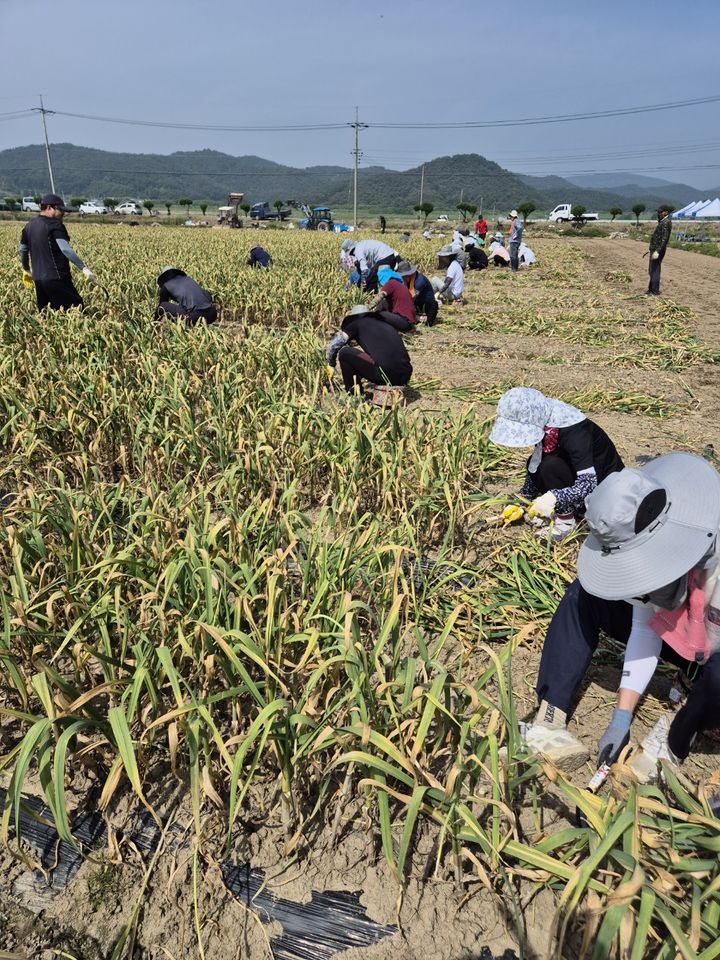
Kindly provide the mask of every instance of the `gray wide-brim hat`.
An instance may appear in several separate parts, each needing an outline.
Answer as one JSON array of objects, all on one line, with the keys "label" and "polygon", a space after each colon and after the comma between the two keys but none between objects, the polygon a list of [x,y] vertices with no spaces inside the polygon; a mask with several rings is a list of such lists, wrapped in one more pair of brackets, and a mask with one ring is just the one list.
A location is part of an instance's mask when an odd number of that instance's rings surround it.
[{"label": "gray wide-brim hat", "polygon": [[445,244],[437,253],[437,257],[454,256],[457,252],[451,244]]},{"label": "gray wide-brim hat", "polygon": [[185,272],[179,268],[172,266],[164,266],[157,280],[158,285],[161,286],[169,280],[177,276],[186,276]]},{"label": "gray wide-brim hat", "polygon": [[[610,600],[627,600],[645,595],[671,583],[691,570],[713,547],[720,524],[720,475],[706,460],[693,454],[678,452],[659,457],[639,470],[628,468],[608,475],[586,499],[586,520],[591,532],[582,546],[578,557],[577,572],[581,584],[591,595]],[[645,527],[635,533],[636,524]],[[644,523],[636,523],[644,515]]]},{"label": "gray wide-brim hat", "polygon": [[417,272],[417,267],[413,265],[406,260],[401,260],[395,268],[395,272],[399,274],[400,276],[405,277],[411,276]]}]

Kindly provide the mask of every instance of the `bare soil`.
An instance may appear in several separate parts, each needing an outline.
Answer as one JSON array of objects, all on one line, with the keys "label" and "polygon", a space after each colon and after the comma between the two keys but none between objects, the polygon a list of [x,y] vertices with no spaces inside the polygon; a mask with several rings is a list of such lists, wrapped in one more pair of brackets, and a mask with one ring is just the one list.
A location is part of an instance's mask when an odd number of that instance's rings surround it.
[{"label": "bare soil", "polygon": [[[592,414],[614,440],[628,466],[640,458],[684,448],[699,452],[710,442],[720,451],[717,367],[703,362],[678,372],[613,365],[609,350],[545,337],[500,334],[503,318],[520,305],[542,306],[559,291],[575,311],[598,299],[605,311],[643,323],[657,302],[645,298],[647,266],[643,245],[630,240],[570,239],[564,242],[583,256],[580,274],[565,292],[552,279],[560,241],[528,238],[540,263],[515,277],[492,271],[466,274],[466,304],[441,309],[440,322],[409,341],[417,381],[440,383],[442,390],[420,389],[412,407],[428,411],[473,404],[480,419],[493,414],[493,406],[448,396],[447,389],[507,383],[536,385],[548,394],[616,384],[626,392],[665,396],[678,406],[678,414],[666,420],[608,410]],[[224,886],[217,861],[222,852],[209,842],[198,862],[197,912],[204,953],[199,952],[193,897],[193,834],[185,784],[174,784],[177,823],[189,839],[161,853],[141,891],[149,860],[127,844],[95,852],[64,891],[50,899],[30,871],[4,849],[0,856],[5,895],[0,906],[0,949],[34,960],[106,960],[140,899],[141,905],[128,956],[150,960],[272,958],[270,938],[280,931],[233,897]],[[330,845],[329,830],[316,838],[312,850],[295,863],[284,853],[285,836],[280,823],[251,824],[239,839],[237,858],[267,871],[270,889],[285,899],[308,902],[312,891],[335,890],[359,891],[371,920],[401,926],[397,934],[370,947],[342,953],[350,960],[479,960],[484,944],[498,955],[515,944],[514,923],[501,898],[478,884],[460,893],[445,866],[436,870],[434,836],[421,827],[404,898],[384,864],[377,836],[352,802],[344,812],[337,844]],[[720,349],[720,260],[671,248],[662,267],[663,295],[693,310],[692,331],[706,348]],[[611,713],[619,672],[617,661],[599,652],[572,722],[592,750]],[[551,892],[528,889],[521,894],[528,958],[544,958],[553,905]],[[519,714],[530,714],[534,704],[533,685],[543,638],[536,636],[516,652],[513,673]],[[667,707],[668,676],[657,677],[639,712],[635,735],[641,735]],[[715,744],[703,741],[686,770],[689,777],[705,776],[719,767]],[[566,825],[573,813],[550,803],[541,813],[543,830],[552,831]],[[484,533],[478,547],[528,535],[524,529],[510,529]],[[324,957],[309,926],[307,956]],[[223,835],[220,815],[206,826],[206,836]],[[521,482],[521,458],[504,489]],[[114,811],[113,824],[122,830],[126,810]],[[593,771],[590,765],[575,776],[581,785]],[[605,279],[618,273],[630,274],[630,283]],[[491,321],[486,330],[472,329],[478,319]],[[575,552],[577,540],[558,549]],[[591,327],[593,306],[588,307],[588,323]]]}]

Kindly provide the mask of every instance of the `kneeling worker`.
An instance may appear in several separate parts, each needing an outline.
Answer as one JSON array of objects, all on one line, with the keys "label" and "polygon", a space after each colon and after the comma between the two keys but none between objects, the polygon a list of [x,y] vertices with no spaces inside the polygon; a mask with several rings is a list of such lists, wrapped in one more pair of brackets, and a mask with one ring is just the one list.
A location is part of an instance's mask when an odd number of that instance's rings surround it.
[{"label": "kneeling worker", "polygon": [[403,260],[396,266],[396,272],[401,276],[411,295],[415,306],[416,315],[425,314],[428,326],[432,326],[437,318],[439,306],[431,282],[426,276],[419,272],[416,266],[410,264],[407,260]]},{"label": "kneeling worker", "polygon": [[614,445],[602,429],[573,406],[547,397],[534,388],[516,387],[507,391],[498,402],[496,419],[490,438],[495,443],[510,447],[535,447],[527,465],[527,476],[519,496],[534,499],[527,512],[529,519],[540,522],[555,518],[550,535],[553,541],[563,540],[576,527],[576,519],[584,515],[584,500],[608,474],[623,469],[623,463]]},{"label": "kneeling worker", "polygon": [[[363,305],[356,305],[342,321],[341,329],[330,341],[327,347],[327,363],[333,370],[339,360],[345,390],[352,395],[356,388],[361,391],[363,378],[376,385],[406,386],[413,372],[410,358],[400,335],[393,326],[380,320]],[[348,345],[351,340],[359,345],[360,351]]]},{"label": "kneeling worker", "polygon": [[182,270],[172,266],[165,266],[157,280],[159,288],[159,304],[155,312],[155,320],[161,319],[165,316],[185,317],[192,326],[200,320],[210,323],[217,321],[217,311],[210,294]]},{"label": "kneeling worker", "polygon": [[567,716],[592,659],[601,630],[627,646],[616,706],[610,723],[598,742],[599,763],[611,763],[629,739],[633,712],[661,658],[698,674],[683,707],[673,715],[663,715],[628,764],[642,783],[656,778],[660,759],[676,766],[688,756],[698,733],[720,727],[720,474],[705,460],[689,453],[671,453],[655,459],[639,470],[627,469],[609,475],[587,499],[586,520],[591,532],[580,550],[577,567],[578,579],[569,586],[554,615],[544,643],[536,690],[541,705],[534,721],[524,732],[526,747],[569,771],[588,759],[588,749],[567,729]]},{"label": "kneeling worker", "polygon": [[400,274],[383,265],[378,271],[378,279],[381,289],[380,299],[369,309],[379,318],[401,332],[407,332],[415,329],[417,322],[417,318],[414,301]]}]

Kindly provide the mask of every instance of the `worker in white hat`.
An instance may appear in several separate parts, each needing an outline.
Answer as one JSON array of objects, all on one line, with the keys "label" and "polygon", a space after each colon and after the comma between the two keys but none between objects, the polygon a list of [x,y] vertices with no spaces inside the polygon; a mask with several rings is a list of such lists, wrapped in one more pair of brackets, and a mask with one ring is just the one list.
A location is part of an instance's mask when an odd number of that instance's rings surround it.
[{"label": "worker in white hat", "polygon": [[720,727],[720,475],[706,460],[688,453],[673,453],[655,459],[640,470],[627,469],[609,474],[586,500],[586,521],[591,531],[578,556],[578,578],[568,588],[553,617],[544,644],[536,689],[540,707],[534,721],[523,733],[528,748],[569,770],[588,759],[588,748],[567,728],[567,716],[587,671],[602,630],[626,647],[616,706],[610,723],[598,742],[598,763],[612,763],[629,739],[633,713],[652,676],[660,658],[676,664],[695,677],[685,705],[674,715],[663,715],[629,763],[641,783],[656,778],[660,759],[675,766],[688,756],[698,733]]}]

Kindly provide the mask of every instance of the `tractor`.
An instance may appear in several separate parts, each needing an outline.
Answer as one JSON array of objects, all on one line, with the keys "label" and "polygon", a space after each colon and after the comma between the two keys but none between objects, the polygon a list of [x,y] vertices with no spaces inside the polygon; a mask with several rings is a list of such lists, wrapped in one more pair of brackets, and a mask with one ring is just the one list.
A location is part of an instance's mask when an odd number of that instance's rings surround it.
[{"label": "tractor", "polygon": [[313,230],[330,231],[334,230],[334,224],[332,212],[329,208],[320,206],[311,208],[308,204],[297,204],[305,215],[305,219],[299,221],[298,226],[303,229]]}]

